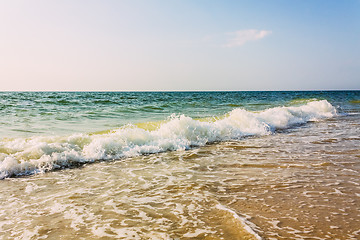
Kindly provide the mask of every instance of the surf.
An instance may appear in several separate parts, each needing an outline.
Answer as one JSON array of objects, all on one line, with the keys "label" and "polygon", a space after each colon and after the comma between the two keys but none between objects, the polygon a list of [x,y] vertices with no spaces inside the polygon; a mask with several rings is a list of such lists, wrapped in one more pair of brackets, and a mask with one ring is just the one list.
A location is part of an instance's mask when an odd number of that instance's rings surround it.
[{"label": "surf", "polygon": [[248,136],[260,136],[272,134],[281,129],[286,129],[309,122],[333,117],[337,115],[335,107],[325,100],[314,100],[300,106],[281,106],[258,111],[249,111],[242,108],[237,108],[221,116],[210,118],[195,119],[182,114],[178,115],[174,114],[162,121],[126,125],[116,129],[92,133],[78,133],[67,136],[35,136],[27,138],[6,138],[0,139],[0,178],[28,175],[64,168],[73,167],[87,163],[125,158],[168,151],[181,151],[215,142],[241,139]]}]

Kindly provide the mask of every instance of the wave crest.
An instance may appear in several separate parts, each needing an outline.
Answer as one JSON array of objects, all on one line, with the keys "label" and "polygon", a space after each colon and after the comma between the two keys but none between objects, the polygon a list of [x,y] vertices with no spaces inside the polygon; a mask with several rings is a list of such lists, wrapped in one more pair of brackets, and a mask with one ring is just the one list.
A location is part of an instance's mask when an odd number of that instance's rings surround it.
[{"label": "wave crest", "polygon": [[284,129],[307,122],[335,116],[337,111],[329,102],[323,100],[310,102],[304,105],[296,107],[280,107],[272,108],[259,112],[250,112],[240,108],[235,109],[224,116],[213,120],[206,119],[196,120],[183,115],[177,116],[173,115],[166,121],[160,124],[155,130],[137,127],[133,125],[128,125],[112,131],[101,134],[76,134],[66,137],[41,137],[6,139],[0,139],[0,178],[23,175],[27,175],[62,168],[74,166],[98,160],[109,160],[167,151],[185,150],[195,146],[203,146],[208,143],[237,139],[247,136],[258,136],[271,134],[278,129]]}]

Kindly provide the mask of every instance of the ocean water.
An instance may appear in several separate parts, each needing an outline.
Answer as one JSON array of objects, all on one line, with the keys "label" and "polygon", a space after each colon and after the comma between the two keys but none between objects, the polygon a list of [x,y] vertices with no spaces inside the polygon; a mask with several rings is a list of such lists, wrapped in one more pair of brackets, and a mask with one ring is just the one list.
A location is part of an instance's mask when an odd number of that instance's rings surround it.
[{"label": "ocean water", "polygon": [[0,238],[7,239],[334,239],[360,239],[360,223],[360,91],[322,91],[290,92],[4,92],[0,93],[0,201]]}]

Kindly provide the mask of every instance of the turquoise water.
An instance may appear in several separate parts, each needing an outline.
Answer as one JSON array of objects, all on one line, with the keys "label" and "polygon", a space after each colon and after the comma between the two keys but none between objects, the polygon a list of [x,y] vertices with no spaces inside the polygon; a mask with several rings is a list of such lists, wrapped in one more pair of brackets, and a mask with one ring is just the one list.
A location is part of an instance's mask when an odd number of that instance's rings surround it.
[{"label": "turquoise water", "polygon": [[29,137],[35,135],[63,135],[75,133],[87,133],[118,128],[127,124],[142,123],[152,121],[160,121],[166,119],[172,114],[183,114],[192,118],[203,118],[223,115],[236,108],[243,108],[250,111],[258,111],[279,106],[301,105],[301,100],[318,99],[326,99],[334,106],[345,112],[359,112],[359,104],[351,103],[360,99],[359,91],[323,91],[319,92],[0,92],[0,113],[2,117],[0,121],[0,137]]},{"label": "turquoise water", "polygon": [[0,178],[25,175],[79,165],[100,160],[111,160],[161,152],[185,150],[212,143],[240,139],[250,136],[261,136],[273,134],[277,131],[297,127],[306,123],[339,116],[359,113],[359,91],[335,91],[333,92],[4,92],[0,94],[1,121],[0,144]]}]

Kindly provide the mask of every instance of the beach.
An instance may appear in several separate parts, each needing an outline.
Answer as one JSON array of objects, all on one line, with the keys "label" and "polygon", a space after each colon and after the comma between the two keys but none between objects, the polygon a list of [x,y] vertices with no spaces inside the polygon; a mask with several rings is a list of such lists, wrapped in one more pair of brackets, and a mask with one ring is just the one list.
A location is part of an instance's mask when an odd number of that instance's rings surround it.
[{"label": "beach", "polygon": [[359,177],[360,165],[360,91],[287,91],[283,92],[2,92],[0,105],[2,114],[0,138],[0,238],[5,239],[358,239],[360,235],[360,181]]}]

